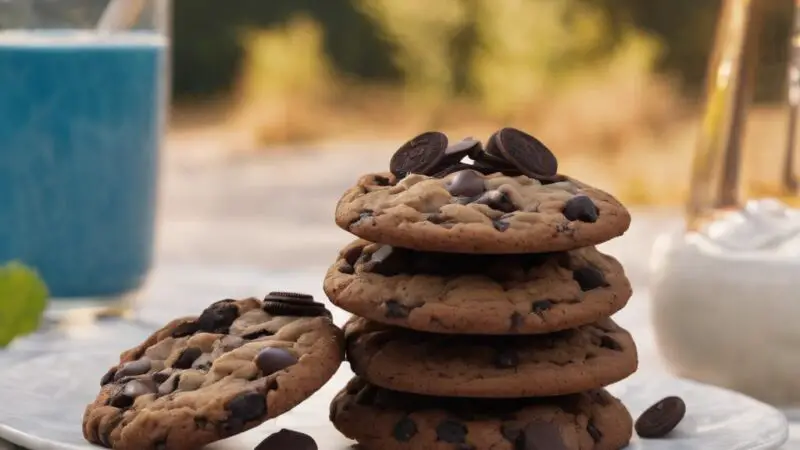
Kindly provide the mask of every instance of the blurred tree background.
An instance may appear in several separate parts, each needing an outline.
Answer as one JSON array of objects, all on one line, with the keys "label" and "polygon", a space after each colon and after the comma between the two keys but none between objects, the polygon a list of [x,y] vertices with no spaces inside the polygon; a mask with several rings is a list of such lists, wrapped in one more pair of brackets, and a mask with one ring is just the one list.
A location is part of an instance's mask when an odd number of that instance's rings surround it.
[{"label": "blurred tree background", "polygon": [[[494,78],[525,76],[530,90],[547,75],[561,76],[570,64],[585,65],[589,60],[606,58],[645,35],[658,44],[658,50],[651,49],[655,71],[675,76],[686,93],[696,93],[702,84],[721,0],[436,0],[239,0],[222,5],[216,0],[175,0],[175,67],[174,90],[177,100],[209,98],[231,93],[245,66],[250,31],[283,27],[297,17],[306,17],[320,28],[324,55],[337,75],[356,81],[375,83],[401,83],[438,95],[461,94],[487,95]],[[791,1],[768,0],[768,22],[761,42],[763,71],[759,85],[763,99],[779,94],[786,55],[786,41],[791,15]],[[510,73],[492,73],[492,65],[508,70],[504,63],[513,63]],[[517,66],[538,66],[535,70]]]}]

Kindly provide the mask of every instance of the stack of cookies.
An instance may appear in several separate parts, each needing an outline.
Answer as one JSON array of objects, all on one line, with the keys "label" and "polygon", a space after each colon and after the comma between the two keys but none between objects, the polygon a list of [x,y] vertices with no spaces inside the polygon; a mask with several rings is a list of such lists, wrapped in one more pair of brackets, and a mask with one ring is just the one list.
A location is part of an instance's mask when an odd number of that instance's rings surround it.
[{"label": "stack of cookies", "polygon": [[631,375],[637,368],[636,348],[629,334],[608,318],[626,304],[633,292],[620,263],[592,247],[625,233],[631,221],[628,211],[613,196],[559,173],[555,156],[537,139],[519,130],[507,127],[492,135],[485,146],[472,138],[450,144],[442,132],[426,132],[403,145],[391,159],[389,172],[366,175],[342,197],[336,208],[336,224],[360,238],[343,249],[326,276],[324,290],[334,304],[354,314],[345,327],[347,358],[356,375],[331,404],[331,419],[337,429],[369,450],[423,450],[618,449],[627,445],[632,435],[632,419],[626,408],[603,388]]}]

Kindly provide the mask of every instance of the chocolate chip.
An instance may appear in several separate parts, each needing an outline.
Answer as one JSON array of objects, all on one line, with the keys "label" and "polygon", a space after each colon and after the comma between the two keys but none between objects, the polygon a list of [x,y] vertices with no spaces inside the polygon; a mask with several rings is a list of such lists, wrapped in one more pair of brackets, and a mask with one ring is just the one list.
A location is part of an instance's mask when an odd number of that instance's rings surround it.
[{"label": "chocolate chip", "polygon": [[509,424],[503,423],[500,430],[503,437],[508,441],[513,443],[517,441],[521,433],[521,430],[517,426]]},{"label": "chocolate chip", "polygon": [[374,178],[375,185],[376,184],[380,186],[388,186],[391,184],[389,178],[377,175]]},{"label": "chocolate chip", "polygon": [[342,258],[351,266],[355,266],[359,258],[362,254],[365,246],[355,246],[349,248],[343,253]]},{"label": "chocolate chip", "polygon": [[600,342],[601,347],[617,351],[622,351],[623,349],[620,344],[611,337],[606,335],[602,335]]},{"label": "chocolate chip", "polygon": [[568,220],[573,221],[577,220],[582,222],[593,223],[597,221],[599,213],[597,207],[589,197],[584,195],[578,195],[567,201],[562,211],[563,214]]},{"label": "chocolate chip", "polygon": [[500,220],[495,220],[491,222],[493,226],[497,231],[502,232],[506,231],[510,227],[510,223]]},{"label": "chocolate chip", "polygon": [[231,324],[238,316],[238,309],[234,303],[226,301],[222,301],[211,305],[203,311],[197,320],[198,330],[211,333],[227,333]]},{"label": "chocolate chip", "polygon": [[451,195],[458,197],[474,197],[480,195],[486,190],[484,177],[474,170],[464,170],[455,174],[452,180],[447,183],[446,188]]},{"label": "chocolate chip", "polygon": [[388,245],[382,245],[374,252],[369,256],[369,260],[363,266],[363,271],[375,273],[386,276],[394,276],[400,274],[403,268],[401,251]]},{"label": "chocolate chip", "polygon": [[351,275],[355,273],[355,268],[351,265],[345,262],[343,262],[338,268],[339,272],[344,274]]},{"label": "chocolate chip", "polygon": [[112,398],[109,404],[112,406],[119,408],[126,408],[132,405],[137,397],[148,394],[154,393],[155,389],[154,385],[143,380],[132,380],[125,384],[125,385],[119,393]]},{"label": "chocolate chip", "polygon": [[187,336],[192,335],[198,331],[198,324],[194,321],[190,321],[179,324],[173,331],[170,336],[174,338],[178,338]]},{"label": "chocolate chip", "polygon": [[254,340],[262,337],[266,337],[274,335],[274,333],[266,329],[261,329],[257,330],[243,334],[241,338],[248,340]]},{"label": "chocolate chip", "polygon": [[646,410],[642,414],[635,422],[635,429],[637,434],[643,438],[657,438],[664,437],[678,425],[685,415],[686,411],[686,406],[684,402],[680,397],[675,396],[671,396],[663,399]]},{"label": "chocolate chip", "polygon": [[497,352],[495,355],[493,362],[496,368],[505,369],[514,368],[518,366],[519,362],[519,358],[516,352],[508,349],[504,349]]},{"label": "chocolate chip", "polygon": [[159,385],[166,381],[170,376],[170,374],[166,372],[157,372],[153,374],[152,373],[151,379],[158,385]]},{"label": "chocolate chip", "polygon": [[496,149],[504,158],[513,164],[521,172],[527,176],[536,179],[550,180],[557,175],[558,163],[556,158],[550,150],[541,142],[532,136],[517,129],[511,128],[503,128],[494,135],[487,146],[487,152],[492,153]]},{"label": "chocolate chip", "polygon": [[390,170],[396,177],[401,178],[410,173],[429,175],[445,156],[445,151],[448,145],[448,140],[445,134],[438,132],[426,132],[415,137],[401,146],[392,157],[390,161]]},{"label": "chocolate chip", "polygon": [[396,441],[401,442],[407,442],[411,440],[413,436],[417,434],[418,430],[416,425],[414,421],[406,415],[396,423],[393,429],[392,435]]},{"label": "chocolate chip", "polygon": [[267,412],[266,398],[258,392],[244,392],[239,394],[229,401],[225,408],[231,413],[229,419],[237,419],[245,423],[262,418]]},{"label": "chocolate chip", "polygon": [[429,222],[436,224],[442,224],[446,222],[447,222],[447,218],[439,214],[431,214],[425,219]]},{"label": "chocolate chip", "polygon": [[193,362],[204,352],[200,348],[194,347],[189,347],[184,350],[173,363],[172,366],[173,368],[182,369],[187,369],[191,367]]},{"label": "chocolate chip", "polygon": [[400,319],[407,318],[410,312],[410,308],[406,306],[395,300],[390,300],[385,303],[385,317],[395,319]]},{"label": "chocolate chip", "polygon": [[493,209],[507,213],[516,211],[518,209],[511,200],[504,192],[496,190],[485,192],[480,198],[474,202],[480,204],[484,204]]},{"label": "chocolate chip", "polygon": [[158,394],[163,396],[171,393],[176,390],[179,384],[180,378],[180,373],[174,373],[166,380],[159,385],[157,389]]},{"label": "chocolate chip", "polygon": [[473,166],[469,164],[459,163],[455,163],[457,164],[449,165],[445,164],[437,167],[434,171],[436,171],[431,175],[436,178],[442,178],[454,173],[459,172],[465,170],[470,170]]},{"label": "chocolate chip", "polygon": [[599,429],[598,430],[591,419],[590,418],[587,424],[587,431],[595,442],[600,442],[603,436]]},{"label": "chocolate chip", "polygon": [[117,369],[116,367],[112,367],[105,373],[101,379],[100,384],[101,382],[101,386],[103,386],[113,381],[116,373]]},{"label": "chocolate chip", "polygon": [[281,430],[269,436],[256,446],[254,450],[316,450],[319,448],[313,438],[303,433],[286,429]]},{"label": "chocolate chip", "polygon": [[541,300],[533,302],[532,307],[532,312],[538,315],[540,315],[545,311],[549,310],[552,306],[554,302],[550,300]]},{"label": "chocolate chip", "polygon": [[558,427],[553,423],[537,421],[527,424],[518,437],[515,443],[515,450],[568,450],[564,442]]},{"label": "chocolate chip", "polygon": [[268,375],[284,369],[297,363],[297,357],[287,350],[282,348],[272,347],[268,347],[261,350],[257,355],[255,359],[256,365],[264,376]]},{"label": "chocolate chip", "polygon": [[209,420],[205,417],[201,416],[194,416],[193,419],[196,429],[204,429],[209,424]]},{"label": "chocolate chip", "polygon": [[466,426],[459,422],[448,419],[445,419],[437,425],[436,429],[437,441],[441,441],[449,443],[461,443],[465,442],[466,436],[468,431]]},{"label": "chocolate chip", "polygon": [[589,291],[601,287],[607,287],[608,285],[601,271],[591,266],[587,266],[575,270],[573,273],[573,279],[579,284],[582,291]]},{"label": "chocolate chip", "polygon": [[151,359],[143,355],[140,359],[128,362],[122,365],[116,372],[113,379],[119,380],[125,377],[141,375],[147,373],[151,367]]}]

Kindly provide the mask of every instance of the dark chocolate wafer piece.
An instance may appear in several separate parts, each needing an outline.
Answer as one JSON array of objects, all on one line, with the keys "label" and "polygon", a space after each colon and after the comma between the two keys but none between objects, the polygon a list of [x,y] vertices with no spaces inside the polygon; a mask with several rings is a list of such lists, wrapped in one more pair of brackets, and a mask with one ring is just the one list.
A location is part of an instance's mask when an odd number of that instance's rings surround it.
[{"label": "dark chocolate wafer piece", "polygon": [[448,139],[446,135],[440,132],[426,132],[415,137],[407,142],[397,150],[390,160],[390,170],[397,178],[402,178],[411,173],[430,175],[434,173],[444,157],[447,156],[445,152],[448,146]]}]

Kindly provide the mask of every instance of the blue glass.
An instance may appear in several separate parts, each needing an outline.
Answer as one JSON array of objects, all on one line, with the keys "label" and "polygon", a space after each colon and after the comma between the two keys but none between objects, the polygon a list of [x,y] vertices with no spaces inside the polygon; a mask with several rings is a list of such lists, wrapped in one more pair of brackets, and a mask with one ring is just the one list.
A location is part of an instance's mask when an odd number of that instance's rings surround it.
[{"label": "blue glass", "polygon": [[0,262],[19,260],[38,269],[55,298],[116,296],[134,290],[142,284],[150,267],[153,253],[158,154],[163,124],[165,42],[156,33],[131,33],[106,37],[76,32],[32,32],[32,39],[10,38],[0,31]]}]

